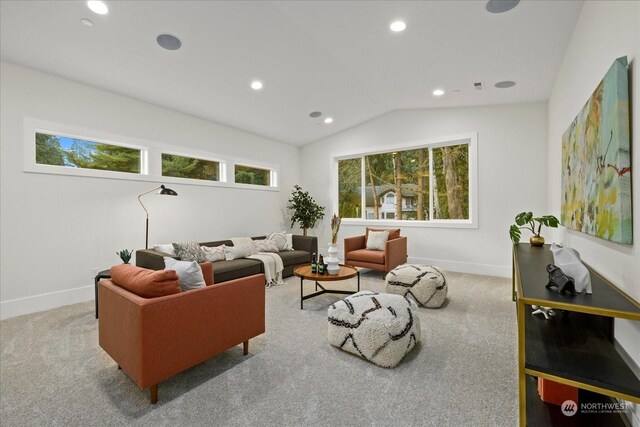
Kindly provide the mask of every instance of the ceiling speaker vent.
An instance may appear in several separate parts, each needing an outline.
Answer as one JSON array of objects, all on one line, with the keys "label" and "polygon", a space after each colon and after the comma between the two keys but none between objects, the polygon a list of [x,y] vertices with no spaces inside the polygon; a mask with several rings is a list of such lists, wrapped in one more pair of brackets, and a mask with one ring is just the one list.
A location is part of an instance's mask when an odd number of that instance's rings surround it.
[{"label": "ceiling speaker vent", "polygon": [[482,82],[475,82],[474,84],[474,88],[477,90],[483,90],[483,86]]}]

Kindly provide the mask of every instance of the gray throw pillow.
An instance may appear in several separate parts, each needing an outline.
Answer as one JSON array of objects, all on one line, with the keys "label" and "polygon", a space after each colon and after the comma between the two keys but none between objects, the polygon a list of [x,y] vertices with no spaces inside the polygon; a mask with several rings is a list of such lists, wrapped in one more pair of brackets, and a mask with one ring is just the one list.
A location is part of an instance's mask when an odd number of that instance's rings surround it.
[{"label": "gray throw pillow", "polygon": [[186,261],[195,261],[199,263],[207,261],[205,255],[200,246],[197,242],[186,242],[184,243],[172,243],[175,253],[181,260]]},{"label": "gray throw pillow", "polygon": [[206,286],[201,267],[195,261],[179,261],[169,257],[164,257],[165,266],[165,270],[175,270],[179,279],[179,286],[183,292],[195,289],[203,288]]}]

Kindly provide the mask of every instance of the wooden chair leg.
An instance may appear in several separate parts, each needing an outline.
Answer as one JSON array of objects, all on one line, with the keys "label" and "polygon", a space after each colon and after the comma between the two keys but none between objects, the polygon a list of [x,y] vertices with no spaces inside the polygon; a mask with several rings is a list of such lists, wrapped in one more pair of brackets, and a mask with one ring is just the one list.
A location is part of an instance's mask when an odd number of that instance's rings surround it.
[{"label": "wooden chair leg", "polygon": [[152,404],[156,404],[158,400],[158,384],[157,384],[150,386],[150,403]]},{"label": "wooden chair leg", "polygon": [[244,355],[248,355],[249,349],[249,342],[248,340],[244,342],[243,343],[243,353]]}]

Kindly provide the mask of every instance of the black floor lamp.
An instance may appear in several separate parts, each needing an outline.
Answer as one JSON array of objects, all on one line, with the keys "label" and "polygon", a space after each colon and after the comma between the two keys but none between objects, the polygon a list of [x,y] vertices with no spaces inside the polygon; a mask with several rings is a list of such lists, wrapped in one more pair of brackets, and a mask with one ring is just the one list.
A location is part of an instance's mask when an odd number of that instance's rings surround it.
[{"label": "black floor lamp", "polygon": [[160,195],[166,195],[177,196],[178,194],[174,190],[167,188],[163,185],[160,186],[139,195],[138,200],[141,205],[145,211],[146,215],[146,220],[145,249],[149,249],[148,248],[149,214],[146,208],[142,202],[141,197],[157,190],[159,190],[157,194]]}]

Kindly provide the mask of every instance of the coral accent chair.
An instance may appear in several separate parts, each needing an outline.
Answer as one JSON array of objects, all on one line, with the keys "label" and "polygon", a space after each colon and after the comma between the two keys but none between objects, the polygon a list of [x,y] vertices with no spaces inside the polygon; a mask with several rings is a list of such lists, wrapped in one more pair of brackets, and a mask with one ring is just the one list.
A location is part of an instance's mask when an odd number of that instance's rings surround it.
[{"label": "coral accent chair", "polygon": [[[344,254],[345,264],[360,267],[372,269],[380,271],[385,275],[391,270],[399,265],[407,262],[407,237],[400,237],[400,229],[371,229],[367,228],[365,235],[350,237],[344,239]],[[369,231],[383,231],[385,230],[389,231],[389,239],[386,243],[384,251],[372,250],[366,249],[366,242]]]},{"label": "coral accent chair", "polygon": [[249,340],[265,332],[265,274],[258,274],[214,285],[211,263],[201,264],[207,286],[198,289],[150,298],[145,298],[135,294],[109,280],[99,281],[99,345],[110,355],[120,368],[142,389],[150,388],[150,403],[157,403],[158,383],[233,347],[243,343],[245,356],[249,349]]}]

